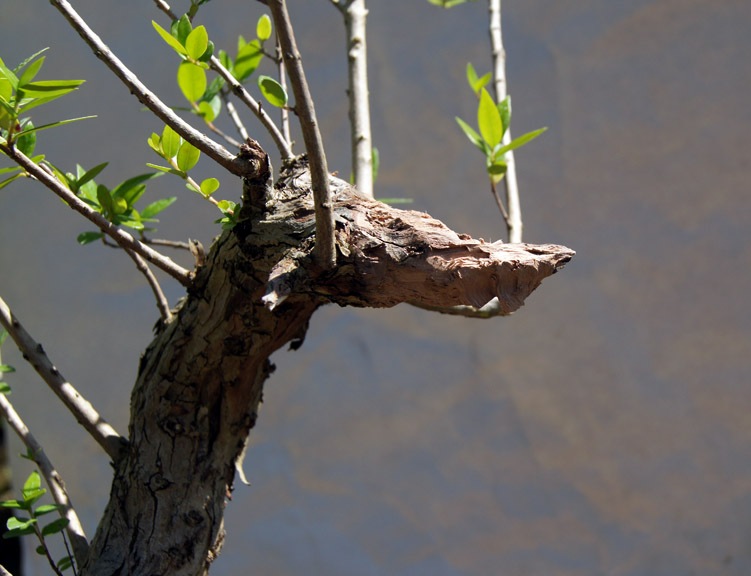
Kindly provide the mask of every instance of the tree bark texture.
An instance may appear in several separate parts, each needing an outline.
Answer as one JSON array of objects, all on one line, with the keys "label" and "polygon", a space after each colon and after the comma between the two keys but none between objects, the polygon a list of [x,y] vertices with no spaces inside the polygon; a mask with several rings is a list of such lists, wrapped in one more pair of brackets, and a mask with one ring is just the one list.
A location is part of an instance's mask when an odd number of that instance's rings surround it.
[{"label": "tree bark texture", "polygon": [[243,180],[243,203],[239,223],[216,240],[169,324],[158,326],[156,337],[142,357],[132,398],[128,445],[115,468],[110,500],[80,574],[113,575],[204,575],[222,546],[224,509],[232,491],[236,461],[256,421],[264,383],[273,370],[269,355],[289,342],[293,349],[302,343],[311,315],[324,303],[387,308],[406,301],[434,306],[482,305],[497,295],[506,314],[521,306],[526,296],[574,255],[562,246],[488,243],[458,234],[423,213],[399,210],[361,196],[347,183],[332,177],[338,259],[337,268],[326,272],[316,266],[314,204],[306,162],[300,159],[286,166],[274,187],[266,154],[252,141],[242,152],[256,171]]}]

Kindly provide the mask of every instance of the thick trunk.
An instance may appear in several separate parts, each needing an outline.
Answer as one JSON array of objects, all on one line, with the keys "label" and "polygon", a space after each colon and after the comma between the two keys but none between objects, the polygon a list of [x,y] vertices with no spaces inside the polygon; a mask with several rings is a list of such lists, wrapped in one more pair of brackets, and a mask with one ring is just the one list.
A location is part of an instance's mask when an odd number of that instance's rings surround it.
[{"label": "thick trunk", "polygon": [[289,341],[294,348],[302,342],[311,315],[321,305],[331,301],[343,305],[385,307],[408,301],[430,306],[481,305],[498,296],[506,313],[514,311],[541,281],[571,258],[573,252],[563,247],[491,244],[461,236],[423,214],[397,210],[362,197],[342,181],[331,179],[334,187],[339,264],[333,272],[320,273],[313,259],[315,221],[308,172],[300,162],[286,171],[275,189],[271,187],[265,156],[259,149],[248,149],[260,174],[253,180],[245,180],[241,222],[217,240],[170,324],[163,326],[143,356],[132,399],[128,449],[116,465],[111,497],[81,574],[197,575],[205,573],[222,546],[224,509],[232,489],[236,461],[256,420],[264,382],[273,369],[268,356]]}]

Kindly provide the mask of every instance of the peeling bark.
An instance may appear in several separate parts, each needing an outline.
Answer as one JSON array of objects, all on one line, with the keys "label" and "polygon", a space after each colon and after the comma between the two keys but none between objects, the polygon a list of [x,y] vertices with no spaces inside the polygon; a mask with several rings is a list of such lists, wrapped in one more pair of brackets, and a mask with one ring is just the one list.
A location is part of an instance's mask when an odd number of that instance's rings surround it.
[{"label": "peeling bark", "polygon": [[256,172],[244,181],[243,206],[237,226],[219,237],[168,324],[163,325],[142,358],[132,398],[128,448],[116,463],[110,500],[81,574],[204,575],[223,544],[223,511],[232,491],[236,461],[257,418],[264,382],[273,370],[269,355],[289,342],[292,348],[301,346],[311,315],[324,303],[387,308],[406,301],[431,306],[481,306],[497,295],[506,314],[520,307],[528,294],[572,257],[574,252],[562,246],[490,243],[460,235],[423,213],[399,210],[361,196],[345,182],[332,178],[338,260],[335,270],[324,272],[315,264],[315,219],[309,172],[303,160],[289,165],[273,188],[266,154],[253,144],[244,150]]}]

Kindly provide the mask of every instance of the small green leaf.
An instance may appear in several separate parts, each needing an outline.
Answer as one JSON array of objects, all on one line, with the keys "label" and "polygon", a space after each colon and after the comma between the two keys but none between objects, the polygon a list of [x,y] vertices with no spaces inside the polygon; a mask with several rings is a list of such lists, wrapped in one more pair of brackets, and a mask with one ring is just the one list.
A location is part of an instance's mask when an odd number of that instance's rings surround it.
[{"label": "small green leaf", "polygon": [[504,132],[500,114],[495,103],[487,90],[483,88],[480,94],[480,100],[478,108],[478,126],[481,134],[485,142],[492,148],[501,142]]},{"label": "small green leaf", "polygon": [[115,211],[110,191],[106,186],[102,185],[97,185],[97,200],[99,204],[103,209],[107,216],[112,217],[115,213]]},{"label": "small green leaf", "polygon": [[94,242],[99,240],[103,238],[104,234],[100,232],[84,232],[78,235],[76,240],[79,245],[86,245]]},{"label": "small green leaf", "polygon": [[372,179],[374,183],[377,179],[378,174],[380,165],[380,155],[378,150],[375,146],[372,149]]},{"label": "small green leaf", "polygon": [[32,471],[24,483],[22,490],[25,500],[26,498],[26,493],[36,492],[41,489],[41,478],[40,474],[36,471]]},{"label": "small green leaf", "polygon": [[184,46],[189,35],[193,31],[191,20],[187,14],[183,14],[177,21],[173,22],[173,26],[174,34],[178,41]]},{"label": "small green leaf", "polygon": [[28,98],[48,98],[59,97],[77,89],[85,80],[46,80],[27,83],[23,88],[24,96]]},{"label": "small green leaf", "polygon": [[272,25],[270,17],[266,14],[263,14],[258,20],[256,30],[256,34],[259,40],[263,41],[267,40],[271,37],[272,29]]},{"label": "small green leaf", "polygon": [[247,79],[258,67],[262,59],[263,55],[260,44],[256,39],[239,48],[237,57],[234,63],[234,67],[233,71],[236,79],[241,82]]},{"label": "small green leaf", "polygon": [[205,101],[201,101],[198,105],[198,111],[199,115],[203,118],[206,123],[211,122],[215,119],[217,114],[215,113],[214,109],[210,103]]},{"label": "small green leaf", "polygon": [[34,78],[37,74],[43,65],[46,57],[41,57],[28,66],[19,79],[18,87],[21,88],[33,81]]},{"label": "small green leaf", "polygon": [[177,197],[173,196],[173,197],[166,198],[158,200],[146,206],[141,212],[141,218],[144,220],[150,219],[168,207],[176,201]]},{"label": "small green leaf", "polygon": [[0,364],[0,373],[11,373],[15,372],[15,368],[12,366],[5,364]]},{"label": "small green leaf", "polygon": [[177,162],[178,168],[184,172],[190,171],[197,163],[200,157],[200,151],[187,141],[185,141],[181,145],[177,155]]},{"label": "small green leaf", "polygon": [[236,207],[236,203],[232,201],[226,200],[221,200],[218,204],[219,210],[226,214],[234,214]]},{"label": "small green leaf", "polygon": [[8,68],[0,58],[0,76],[5,77],[11,84],[14,90],[16,89],[19,81],[18,78],[14,72]]},{"label": "small green leaf", "polygon": [[19,132],[19,136],[52,128],[64,125],[83,120],[88,119],[96,118],[96,115],[73,118],[46,124],[36,127],[25,129],[21,132]]},{"label": "small green leaf", "polygon": [[145,163],[149,167],[158,170],[162,172],[173,174],[183,178],[187,176],[185,172],[173,168],[157,165],[150,163]]},{"label": "small green leaf", "polygon": [[465,134],[472,143],[479,149],[484,153],[487,154],[489,149],[487,145],[479,134],[470,126],[460,118],[456,117],[455,119]]},{"label": "small green leaf", "polygon": [[47,536],[58,533],[65,529],[69,523],[69,520],[66,518],[58,518],[42,528],[42,535]]},{"label": "small green leaf", "polygon": [[36,519],[21,519],[14,517],[10,517],[7,522],[7,526],[8,532],[3,534],[3,538],[7,539],[26,535],[34,533],[33,525],[37,523]]},{"label": "small green leaf", "polygon": [[159,135],[153,132],[147,141],[147,143],[151,149],[155,151],[159,156],[164,158],[164,153],[162,149],[161,143],[161,139]]},{"label": "small green leaf", "polygon": [[178,84],[186,99],[191,102],[198,101],[206,91],[207,81],[205,70],[195,64],[188,62],[182,62],[178,68],[177,77]]},{"label": "small green leaf", "polygon": [[268,102],[277,107],[282,107],[286,105],[287,101],[287,94],[283,87],[274,79],[265,75],[260,75],[258,78],[258,86],[261,92]]},{"label": "small green leaf", "polygon": [[487,166],[487,172],[489,176],[492,180],[496,184],[502,180],[505,175],[507,171],[507,164],[501,160],[497,160]]},{"label": "small green leaf", "polygon": [[72,567],[72,558],[69,556],[63,556],[57,563],[57,567],[59,571],[64,571]]},{"label": "small green leaf", "polygon": [[53,512],[61,510],[61,506],[54,504],[47,504],[37,507],[34,511],[34,516],[37,517]]},{"label": "small green leaf", "polygon": [[126,201],[128,206],[131,207],[137,202],[145,190],[144,182],[163,175],[160,173],[146,173],[127,179],[112,190],[112,196],[122,198]]},{"label": "small green leaf", "polygon": [[509,151],[516,149],[528,143],[532,140],[536,138],[547,130],[547,126],[525,134],[511,141],[509,144],[502,147],[495,152],[496,155],[504,154]]},{"label": "small green leaf", "polygon": [[0,189],[4,188],[5,187],[14,181],[24,176],[23,172],[12,176],[1,182],[0,183]]},{"label": "small green leaf", "polygon": [[197,61],[204,53],[208,47],[208,34],[204,25],[200,25],[192,30],[187,37],[185,41],[185,48],[189,56]]},{"label": "small green leaf", "polygon": [[8,500],[0,502],[0,507],[4,508],[15,509],[24,509],[24,504],[12,498],[11,500]]},{"label": "small green leaf", "polygon": [[152,20],[152,24],[154,28],[166,43],[171,47],[179,54],[185,56],[187,55],[187,52],[183,45],[173,36],[166,30],[159,25],[159,24]]},{"label": "small green leaf", "polygon": [[508,94],[497,106],[499,111],[504,129],[504,134],[508,129],[510,125],[512,108],[511,107],[511,98]]},{"label": "small green leaf", "polygon": [[208,197],[216,191],[220,187],[220,183],[218,179],[214,178],[207,178],[201,182],[200,187],[200,191],[203,195]]},{"label": "small green leaf", "polygon": [[40,545],[36,547],[35,550],[37,554],[42,556],[46,555],[46,551],[47,551],[46,547],[44,545]]},{"label": "small green leaf", "polygon": [[35,148],[37,139],[33,124],[30,120],[24,125],[24,129],[16,139],[16,146],[18,150],[27,156],[32,156]]},{"label": "small green leaf", "polygon": [[165,158],[168,159],[176,156],[181,142],[181,137],[169,126],[165,124],[161,137],[161,149]]},{"label": "small green leaf", "polygon": [[17,74],[19,72],[24,68],[30,63],[35,60],[45,52],[50,49],[49,47],[45,47],[25,59],[14,68],[14,72]]}]

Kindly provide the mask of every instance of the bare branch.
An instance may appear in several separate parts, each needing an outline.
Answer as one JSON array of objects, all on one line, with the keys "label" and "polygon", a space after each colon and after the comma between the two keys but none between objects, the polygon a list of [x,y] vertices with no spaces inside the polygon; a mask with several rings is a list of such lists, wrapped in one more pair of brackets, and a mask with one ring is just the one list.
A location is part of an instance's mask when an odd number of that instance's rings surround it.
[{"label": "bare branch", "polygon": [[93,51],[96,56],[101,59],[138,99],[143,104],[165,123],[170,126],[182,137],[233,174],[243,176],[247,174],[248,168],[241,158],[234,156],[222,146],[191,126],[176,114],[140,81],[137,76],[120,61],[77,13],[67,0],[50,0]]},{"label": "bare branch", "polygon": [[142,257],[133,251],[126,249],[126,252],[135,263],[137,268],[145,277],[156,299],[158,309],[160,313],[163,322],[167,323],[172,319],[172,315],[168,301],[160,286],[158,281],[146,262]]},{"label": "bare branch", "polygon": [[226,88],[219,91],[220,96],[225,106],[227,113],[239,134],[244,141],[248,139],[249,135],[231,100],[228,98],[229,92]]},{"label": "bare branch", "polygon": [[5,394],[0,394],[0,410],[4,415],[10,425],[30,452],[42,475],[45,479],[53,499],[61,508],[61,515],[68,520],[66,531],[73,547],[73,555],[79,566],[84,562],[88,554],[89,544],[80,521],[72,505],[61,476],[46,455],[42,447],[31,433],[28,428],[10,403]]},{"label": "bare branch", "polygon": [[321,135],[318,126],[313,102],[306,80],[299,51],[297,47],[285,0],[268,0],[268,5],[273,17],[283,58],[287,68],[295,98],[295,110],[300,120],[303,137],[309,159],[316,214],[316,256],[321,267],[325,270],[332,269],[336,264],[336,250],[334,234],[334,216],[332,206],[328,169]]},{"label": "bare branch", "polygon": [[0,565],[0,576],[13,576],[13,574],[6,569],[5,568],[4,566]]},{"label": "bare branch", "polygon": [[[287,89],[286,70],[283,58],[281,54],[281,48],[277,40],[276,48],[277,54],[278,75],[280,84],[286,93]],[[289,110],[285,105],[281,109],[281,127],[284,137],[288,142],[292,143],[290,128]]]},{"label": "bare branch", "polygon": [[104,450],[113,461],[117,461],[126,442],[110,424],[106,422],[90,403],[67,381],[52,363],[44,351],[42,345],[35,341],[23,327],[2,298],[0,298],[0,323],[10,335],[25,358],[90,435]]},{"label": "bare branch", "polygon": [[189,286],[193,280],[189,271],[183,268],[165,256],[142,243],[128,233],[114,225],[75,195],[56,178],[41,166],[35,163],[16,148],[0,144],[0,150],[25,169],[27,173],[39,181],[64,201],[68,206],[82,215],[94,224],[103,232],[109,236],[122,247],[132,250],[177,280],[185,286]]},{"label": "bare branch", "polygon": [[343,14],[346,28],[347,44],[349,89],[348,93],[350,108],[352,166],[355,184],[359,191],[369,198],[373,198],[373,167],[372,163],[373,151],[370,117],[367,66],[366,19],[368,11],[365,6],[365,0],[350,0],[342,6],[338,1],[333,3]]},{"label": "bare branch", "polygon": [[[489,0],[489,17],[490,23],[489,30],[490,34],[494,81],[497,102],[501,101],[507,96],[505,67],[505,52],[502,40],[501,13],[501,0]],[[506,152],[507,171],[504,180],[505,184],[508,213],[506,220],[509,238],[509,242],[514,243],[522,242],[523,226],[516,171],[514,151]],[[506,130],[502,143],[506,145],[511,142],[511,135],[510,130]]]}]

